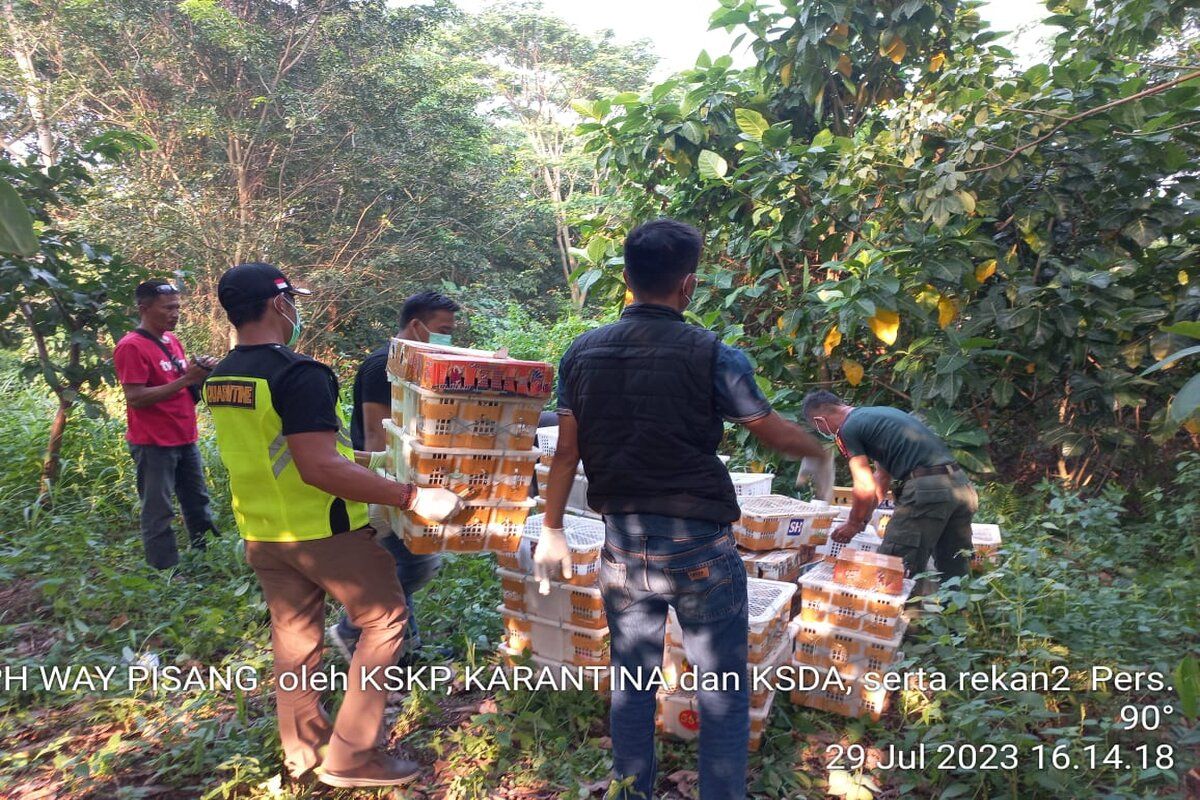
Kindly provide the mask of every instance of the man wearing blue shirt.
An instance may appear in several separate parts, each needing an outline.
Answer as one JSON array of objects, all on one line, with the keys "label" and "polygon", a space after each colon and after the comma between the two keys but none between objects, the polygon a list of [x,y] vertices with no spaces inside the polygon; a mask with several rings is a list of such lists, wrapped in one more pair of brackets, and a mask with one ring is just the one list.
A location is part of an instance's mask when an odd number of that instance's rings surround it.
[{"label": "man wearing blue shirt", "polygon": [[[610,630],[612,667],[648,678],[661,663],[668,606],[673,607],[683,629],[688,659],[699,672],[733,677],[736,689],[698,692],[701,800],[745,798],[749,731],[748,610],[745,569],[734,545],[730,524],[741,516],[732,482],[717,454],[727,420],[747,427],[764,445],[794,458],[822,455],[822,446],[799,426],[781,419],[758,389],[750,362],[742,352],[723,344],[713,332],[686,323],[682,314],[695,292],[702,239],[696,228],[664,218],[632,230],[625,243],[625,279],[635,298],[616,323],[582,334],[571,346],[559,364],[559,437],[548,483],[544,527],[534,556],[535,571],[544,583],[553,575],[571,576],[571,561],[561,526],[566,498],[581,457],[589,483],[588,504],[604,515],[606,533],[599,578]],[[611,722],[615,779],[633,783],[620,797],[655,797],[654,688],[613,682]]]}]

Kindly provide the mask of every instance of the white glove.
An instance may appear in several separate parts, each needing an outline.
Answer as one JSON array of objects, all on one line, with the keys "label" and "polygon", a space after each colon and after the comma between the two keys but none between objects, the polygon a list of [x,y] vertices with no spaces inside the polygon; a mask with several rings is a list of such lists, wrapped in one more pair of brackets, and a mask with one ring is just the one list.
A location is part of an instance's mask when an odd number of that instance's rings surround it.
[{"label": "white glove", "polygon": [[573,571],[571,553],[567,542],[564,530],[560,528],[553,528],[543,525],[538,543],[533,554],[533,569],[535,579],[539,581],[539,592],[543,595],[549,594],[550,580],[560,572],[564,581],[572,579]]},{"label": "white glove", "polygon": [[369,457],[368,468],[374,471],[381,470],[386,467],[387,455],[387,451],[378,451],[376,452],[370,452]]},{"label": "white glove", "polygon": [[416,497],[411,509],[414,513],[423,518],[434,522],[441,523],[451,518],[461,510],[463,501],[461,497],[450,490],[434,487],[415,487]]}]

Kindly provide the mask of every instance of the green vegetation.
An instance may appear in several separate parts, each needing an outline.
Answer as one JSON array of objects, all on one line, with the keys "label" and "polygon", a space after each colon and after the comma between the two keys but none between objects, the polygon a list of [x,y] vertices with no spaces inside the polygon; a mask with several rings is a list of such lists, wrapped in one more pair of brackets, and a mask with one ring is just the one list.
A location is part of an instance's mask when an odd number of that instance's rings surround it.
[{"label": "green vegetation", "polygon": [[[650,87],[651,47],[578,32],[532,3],[511,3],[472,17],[446,3],[90,0],[0,2],[0,492],[0,713],[0,795],[93,798],[308,797],[280,781],[266,609],[234,533],[225,478],[208,429],[201,436],[222,539],[163,574],[141,561],[132,468],[108,357],[140,276],[177,274],[189,288],[181,332],[191,351],[222,351],[228,330],[215,304],[215,279],[231,261],[268,258],[320,292],[307,306],[304,348],[336,364],[346,386],[361,356],[395,328],[396,302],[414,288],[442,287],[466,309],[456,341],[554,361],[580,332],[613,319],[624,301],[619,242],[633,223],[665,213],[696,222],[710,243],[691,317],[749,353],[769,398],[788,415],[811,386],[826,385],[856,401],[916,408],[981,480],[984,520],[1001,522],[1006,539],[1000,564],[927,600],[904,645],[907,669],[1008,674],[1010,686],[903,690],[881,722],[852,721],[778,701],[762,749],[751,758],[754,798],[1177,797],[1200,758],[1200,581],[1200,380],[1195,371],[1199,326],[1200,17],[1184,0],[1048,0],[1052,45],[1040,64],[1022,65],[980,21],[978,4],[933,0],[712,1],[713,24],[742,34],[755,63],[738,69],[729,55],[702,54],[694,67]],[[397,796],[461,798],[600,797],[608,787],[605,701],[585,692],[415,693],[398,702],[389,718],[393,744],[428,767],[419,786]],[[491,556],[457,556],[418,599],[427,640],[452,646],[458,667],[495,662],[501,595]],[[146,665],[251,669],[260,679],[252,689],[42,689],[38,667]],[[673,798],[695,797],[695,746],[661,741],[660,791]],[[1091,686],[1092,667],[1162,672],[1171,688]],[[736,463],[773,467],[784,490],[796,465],[777,464],[736,431],[725,444]],[[966,755],[982,745],[1017,749],[1018,768],[983,769]],[[924,745],[931,759],[922,770],[876,770],[892,747],[908,752]],[[829,745],[861,745],[866,769],[828,770]],[[1049,691],[1012,689],[1013,675],[1050,674]],[[956,748],[961,764],[939,769],[940,746]],[[1135,768],[1106,758],[1115,744]]]}]

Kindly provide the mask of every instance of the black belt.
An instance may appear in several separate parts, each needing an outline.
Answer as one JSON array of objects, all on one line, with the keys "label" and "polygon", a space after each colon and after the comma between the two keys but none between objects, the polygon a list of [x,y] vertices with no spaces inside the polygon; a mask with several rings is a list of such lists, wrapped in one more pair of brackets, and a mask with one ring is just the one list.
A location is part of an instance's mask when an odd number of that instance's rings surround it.
[{"label": "black belt", "polygon": [[902,483],[910,479],[935,475],[949,475],[961,471],[961,467],[957,464],[945,464],[929,467],[918,467],[913,469],[905,478],[900,481]]}]

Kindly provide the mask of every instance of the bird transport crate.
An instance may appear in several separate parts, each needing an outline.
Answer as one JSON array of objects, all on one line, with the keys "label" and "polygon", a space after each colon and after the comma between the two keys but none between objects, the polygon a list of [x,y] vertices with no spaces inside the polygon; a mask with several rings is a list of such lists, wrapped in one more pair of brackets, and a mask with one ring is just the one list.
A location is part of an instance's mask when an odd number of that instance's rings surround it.
[{"label": "bird transport crate", "polygon": [[735,538],[738,544],[747,549],[759,551],[820,545],[825,542],[834,518],[833,510],[781,495],[764,495],[740,498],[741,516],[735,527]]},{"label": "bird transport crate", "polygon": [[895,508],[877,508],[873,513],[871,523],[880,537],[884,536],[894,514]]},{"label": "bird transport crate", "polygon": [[848,693],[840,691],[837,687],[822,688],[806,691],[797,689],[791,692],[790,697],[793,704],[815,709],[849,718],[867,717],[874,722],[879,722],[888,707],[891,693],[881,688],[870,691],[858,681],[847,685]]},{"label": "bird transport crate", "polygon": [[[791,600],[797,589],[795,584],[748,578],[747,583],[749,630],[748,629],[749,659],[750,664],[761,664],[767,659],[781,640],[787,638],[787,627],[790,616]],[[684,644],[684,633],[674,609],[669,607],[668,612],[666,640],[669,645],[682,648]]]},{"label": "bird transport crate", "polygon": [[[568,496],[567,503],[567,508],[586,509],[590,511],[587,498],[588,488],[588,479],[581,473],[577,473],[574,477]],[[545,497],[550,475],[550,467],[540,464],[536,464],[536,472],[540,496]]]},{"label": "bird transport crate", "polygon": [[981,570],[988,564],[998,560],[999,550],[1002,543],[1002,536],[1000,526],[993,524],[973,523],[972,528],[972,536],[973,554],[971,560],[971,567],[975,570]]},{"label": "bird transport crate", "polygon": [[592,629],[606,628],[607,624],[602,595],[598,587],[576,586],[559,582],[551,582],[548,595],[542,595],[539,590],[539,582],[532,576],[501,568],[497,571],[500,578],[505,607],[515,612],[534,615],[540,618]]},{"label": "bird transport crate", "polygon": [[425,519],[412,512],[389,507],[389,520],[393,529],[403,540],[407,548],[414,554],[427,554],[445,551],[458,552],[472,552],[489,551],[499,553],[515,551],[520,546],[527,517],[534,504],[531,499],[518,503],[504,503],[493,501],[464,503],[463,508],[450,520],[440,523]]},{"label": "bird transport crate", "polygon": [[867,635],[861,631],[852,631],[818,622],[808,622],[798,617],[788,625],[788,634],[792,644],[793,660],[800,664],[813,664],[824,658],[836,664],[863,662],[885,665],[896,661],[908,623],[903,620],[889,639]]},{"label": "bird transport crate", "polygon": [[805,622],[826,624],[850,631],[859,631],[868,636],[890,639],[903,623],[903,612],[915,585],[913,579],[904,579],[901,594],[884,593],[839,584],[834,579],[834,565],[823,564],[801,577],[799,583],[802,596],[801,619]]},{"label": "bird transport crate", "polygon": [[780,582],[795,583],[802,573],[804,564],[812,560],[814,553],[811,547],[761,552],[751,551],[739,551],[749,577]]},{"label": "bird transport crate", "polygon": [[771,495],[774,473],[729,472],[733,483],[736,495],[740,497]]},{"label": "bird transport crate", "polygon": [[[750,700],[751,708],[761,708],[766,705],[771,691],[769,687],[775,685],[776,672],[787,665],[792,660],[792,645],[790,639],[784,637],[761,664],[748,664],[747,679],[751,688]],[[693,666],[682,647],[665,645],[661,671],[665,691],[672,692],[682,691],[681,682],[683,674],[693,671]],[[756,681],[754,675],[755,670],[762,676],[762,680]]]},{"label": "bird transport crate", "polygon": [[610,674],[608,669],[604,667],[577,666],[554,660],[531,652],[514,650],[501,642],[498,649],[503,664],[510,670],[518,666],[528,666],[534,670],[532,682],[536,686],[543,681],[552,682],[556,686],[574,688],[595,689],[601,693],[608,693],[610,688]]},{"label": "bird transport crate", "polygon": [[[572,578],[564,582],[574,586],[589,586],[597,583],[600,569],[600,554],[605,538],[605,530],[603,521],[568,515],[563,517],[563,525],[572,560]],[[531,574],[533,570],[532,554],[540,538],[544,517],[542,513],[527,517],[519,547],[513,552],[497,554],[498,565],[502,568],[523,574]],[[551,579],[561,582],[561,574]]]},{"label": "bird transport crate", "polygon": [[859,550],[867,552],[876,552],[882,543],[882,539],[877,533],[874,527],[867,525],[862,532],[857,534],[847,543],[839,543],[830,538],[826,543],[815,548],[815,553],[828,563],[834,563],[842,552],[846,550]]},{"label": "bird transport crate", "polygon": [[436,448],[428,447],[404,433],[392,421],[384,419],[384,423],[388,436],[388,473],[403,482],[409,482],[422,487],[437,487],[449,489],[469,501],[488,501],[523,502],[529,499],[529,491],[538,455],[537,450],[484,450],[465,448]]},{"label": "bird transport crate", "polygon": [[412,383],[392,381],[392,422],[423,445],[430,447],[456,447],[487,450],[531,450],[536,440],[537,425],[543,404],[539,398],[511,397],[496,395],[438,393]]},{"label": "bird transport crate", "polygon": [[834,486],[832,504],[836,506],[849,506],[853,504],[853,487],[844,487]]},{"label": "bird transport crate", "polygon": [[609,662],[609,628],[589,629],[514,611],[502,605],[497,609],[501,615],[504,628],[503,644],[515,652],[528,652],[556,661],[577,666],[607,666]]},{"label": "bird transport crate", "polygon": [[[660,732],[680,739],[691,740],[698,737],[701,723],[698,699],[694,693],[686,692],[670,692],[658,691],[657,702],[656,726]],[[766,723],[774,703],[775,691],[771,690],[764,706],[750,709],[750,723],[749,752],[755,752],[760,748],[766,729]]]},{"label": "bird transport crate", "polygon": [[393,337],[389,344],[387,371],[390,377],[411,381],[411,369],[417,353],[430,353],[451,354],[467,357],[486,359],[504,358],[504,352],[459,347],[448,345],[439,345]]},{"label": "bird transport crate", "polygon": [[[544,465],[549,467],[557,450],[559,431],[559,426],[547,426],[537,428],[536,433],[538,450],[542,453],[540,461]],[[583,466],[581,461],[577,466],[577,472],[583,475]]]}]

